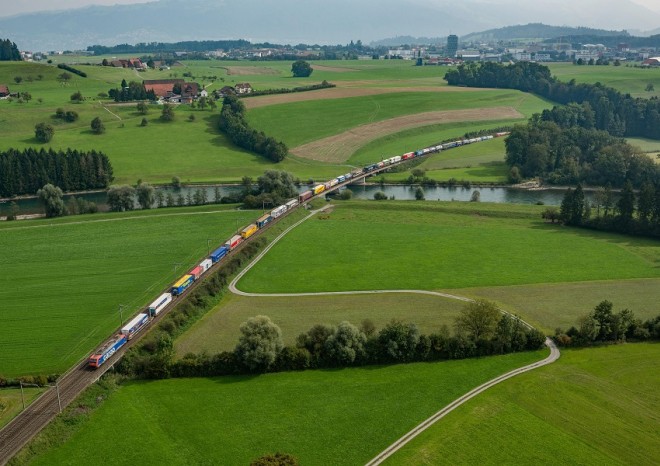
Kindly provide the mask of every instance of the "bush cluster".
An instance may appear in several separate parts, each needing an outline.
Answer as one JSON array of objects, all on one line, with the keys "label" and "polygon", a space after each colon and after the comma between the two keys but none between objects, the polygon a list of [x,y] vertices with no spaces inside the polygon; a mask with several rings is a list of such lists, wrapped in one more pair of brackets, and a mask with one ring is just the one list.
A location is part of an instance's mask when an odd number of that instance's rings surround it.
[{"label": "bush cluster", "polygon": [[292,88],[264,89],[266,90],[253,91],[248,94],[243,94],[239,97],[244,98],[258,96],[280,94],[296,93],[323,89],[336,87],[336,85],[328,82],[325,79],[322,83],[318,84],[311,85],[305,86],[300,86]]}]

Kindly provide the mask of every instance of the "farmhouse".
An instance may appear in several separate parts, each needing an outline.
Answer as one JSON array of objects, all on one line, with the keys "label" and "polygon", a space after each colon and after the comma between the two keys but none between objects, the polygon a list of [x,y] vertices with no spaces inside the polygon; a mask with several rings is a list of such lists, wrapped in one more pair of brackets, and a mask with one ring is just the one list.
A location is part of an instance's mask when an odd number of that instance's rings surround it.
[{"label": "farmhouse", "polygon": [[196,99],[199,94],[199,85],[193,82],[191,83],[186,83],[181,85],[181,98],[180,103],[191,103],[195,99]]},{"label": "farmhouse", "polygon": [[642,64],[643,66],[656,67],[660,66],[660,57],[652,57],[643,61]]},{"label": "farmhouse", "polygon": [[238,83],[234,87],[237,94],[247,94],[251,93],[253,89],[249,83]]},{"label": "farmhouse", "polygon": [[174,94],[173,89],[175,84],[179,84],[180,86],[184,86],[185,82],[183,79],[166,79],[164,80],[144,80],[143,83],[144,86],[147,91],[153,90],[156,96],[160,98],[170,98]]},{"label": "farmhouse", "polygon": [[7,98],[10,94],[10,92],[8,86],[0,84],[0,98]]}]

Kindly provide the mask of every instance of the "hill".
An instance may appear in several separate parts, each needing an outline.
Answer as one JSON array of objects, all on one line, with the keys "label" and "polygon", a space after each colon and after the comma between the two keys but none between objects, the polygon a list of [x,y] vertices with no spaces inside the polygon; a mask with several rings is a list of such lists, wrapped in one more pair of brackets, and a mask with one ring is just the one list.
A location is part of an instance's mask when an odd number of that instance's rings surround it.
[{"label": "hill", "polygon": [[460,40],[465,42],[472,41],[506,40],[525,39],[549,39],[567,36],[581,36],[585,35],[596,36],[615,36],[617,37],[630,35],[625,31],[610,31],[602,29],[594,29],[586,27],[553,26],[541,23],[528,23],[530,24],[509,26],[469,34],[461,37]]},{"label": "hill", "polygon": [[416,0],[337,0],[333,2],[285,0],[270,3],[259,0],[227,0],[220,9],[214,0],[162,0],[152,2],[108,7],[96,6],[70,10],[19,15],[0,19],[0,30],[23,49],[42,50],[84,49],[87,45],[127,43],[234,38],[245,38],[252,41],[286,43],[347,43],[358,38],[365,42],[395,35],[415,34],[430,37],[452,33],[460,35],[493,27],[544,21],[557,24],[618,29],[630,28],[653,29],[660,23],[660,15],[627,0],[586,0],[579,2],[521,2],[513,0],[501,0],[497,2],[437,0],[433,2]]}]

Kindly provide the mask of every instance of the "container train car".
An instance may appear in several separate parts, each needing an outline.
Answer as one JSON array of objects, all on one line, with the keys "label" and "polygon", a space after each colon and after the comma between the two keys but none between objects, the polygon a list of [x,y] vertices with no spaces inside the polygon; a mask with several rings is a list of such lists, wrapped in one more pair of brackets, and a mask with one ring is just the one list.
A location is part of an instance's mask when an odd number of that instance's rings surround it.
[{"label": "container train car", "polygon": [[150,319],[148,314],[144,313],[141,313],[136,316],[127,324],[121,329],[121,333],[126,336],[126,340],[131,340],[134,336],[147,325]]},{"label": "container train car", "polygon": [[172,286],[171,291],[172,295],[177,296],[181,294],[193,283],[194,279],[192,275],[187,274],[182,277]]},{"label": "container train car", "polygon": [[154,317],[158,315],[170,302],[172,302],[173,297],[171,293],[164,293],[160,296],[147,307],[150,317]]}]

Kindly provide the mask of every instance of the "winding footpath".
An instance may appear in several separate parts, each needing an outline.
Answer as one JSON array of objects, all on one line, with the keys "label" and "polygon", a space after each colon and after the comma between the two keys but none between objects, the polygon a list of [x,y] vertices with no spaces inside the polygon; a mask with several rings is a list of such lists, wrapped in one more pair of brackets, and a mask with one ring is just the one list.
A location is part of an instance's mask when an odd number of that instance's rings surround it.
[{"label": "winding footpath", "polygon": [[[544,359],[508,372],[492,379],[478,386],[450,403],[397,440],[371,460],[365,466],[374,466],[379,465],[417,436],[456,408],[488,389],[502,382],[518,375],[552,363],[559,359],[560,351],[551,339],[546,338],[545,344],[550,350],[550,354]],[[238,295],[248,297],[291,297],[345,295],[396,293],[421,294],[430,295],[473,303],[473,299],[452,294],[423,290],[381,290],[359,291],[326,292],[288,293],[250,293],[239,290],[236,285],[245,274],[262,259],[277,242],[292,230],[316,214],[324,211],[332,206],[327,205],[320,209],[312,211],[305,217],[289,227],[280,234],[233,279],[229,286],[231,292]],[[515,316],[522,323],[531,329],[531,325]]]}]

